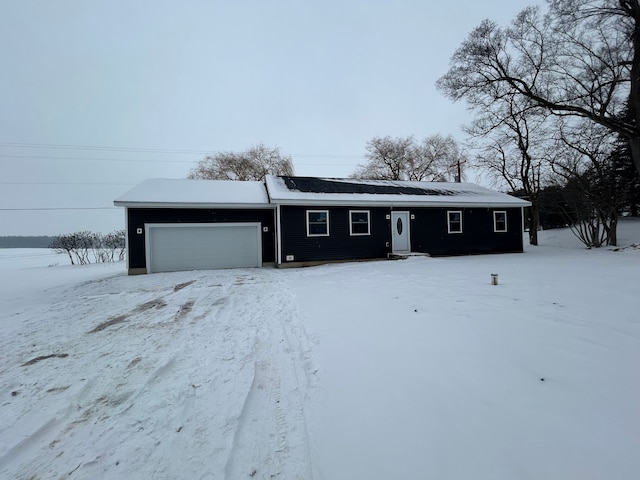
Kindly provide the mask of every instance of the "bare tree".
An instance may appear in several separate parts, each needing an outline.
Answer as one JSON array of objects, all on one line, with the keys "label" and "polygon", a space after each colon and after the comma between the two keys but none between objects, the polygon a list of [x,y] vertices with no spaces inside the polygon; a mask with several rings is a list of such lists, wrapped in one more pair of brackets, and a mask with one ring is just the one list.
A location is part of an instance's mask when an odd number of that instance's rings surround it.
[{"label": "bare tree", "polygon": [[539,213],[538,195],[541,189],[541,181],[544,170],[548,134],[545,125],[547,115],[543,109],[532,107],[530,101],[515,94],[504,94],[491,102],[485,97],[476,97],[472,104],[477,116],[471,124],[465,127],[465,131],[470,135],[471,143],[479,152],[475,161],[476,165],[486,170],[499,183],[505,183],[514,192],[518,192],[532,203],[528,211],[527,222],[530,245],[538,245]]},{"label": "bare tree", "polygon": [[465,157],[457,143],[452,137],[438,134],[427,137],[419,142],[412,136],[394,138],[389,136],[374,138],[367,143],[366,151],[367,164],[359,165],[351,178],[381,179],[417,181],[446,181],[452,179],[457,173],[461,173],[461,167],[465,162]]},{"label": "bare tree", "polygon": [[463,176],[463,167],[467,162],[466,154],[451,135],[445,136],[438,134],[425,137],[418,148],[418,161],[413,167],[411,175],[413,180],[421,181],[426,179],[430,179],[436,181],[450,181],[452,180],[461,181]]},{"label": "bare tree", "polygon": [[108,234],[104,236],[103,244],[107,252],[107,261],[114,262],[117,254],[117,259],[120,261],[124,260],[125,255],[126,251],[125,230],[118,230]]},{"label": "bare tree", "polygon": [[92,244],[93,234],[87,231],[83,231],[70,234],[64,234],[55,236],[49,247],[57,253],[67,253],[72,265],[76,264],[84,265],[90,263],[89,254],[89,250]]},{"label": "bare tree", "polygon": [[293,166],[291,157],[282,155],[278,147],[270,148],[260,144],[242,152],[219,152],[205,158],[199,162],[196,167],[192,169],[188,177],[194,179],[213,179],[246,181],[253,180],[264,180],[266,175],[293,175]]},{"label": "bare tree", "polygon": [[400,180],[407,180],[407,167],[411,162],[414,155],[415,144],[415,140],[413,136],[393,138],[389,136],[377,137],[369,141],[366,146],[366,157],[368,161],[365,165],[360,165],[351,177],[358,178]]},{"label": "bare tree", "polygon": [[[629,142],[636,169],[640,172],[640,0],[547,0],[547,10],[544,15],[538,7],[530,7],[522,11],[508,28],[501,28],[491,20],[485,20],[472,32],[453,55],[449,71],[436,84],[449,98],[472,100],[479,98],[497,99],[506,94],[516,94],[557,115],[582,117],[621,135]],[[624,115],[627,101],[629,105],[629,116]]]},{"label": "bare tree", "polygon": [[575,119],[571,122],[563,121],[559,122],[557,145],[552,165],[553,171],[564,180],[565,204],[570,208],[567,217],[575,219],[571,226],[573,233],[588,247],[597,247],[617,244],[617,225],[620,212],[628,198],[627,194],[635,178],[620,178],[614,171],[616,167],[613,153],[616,146],[616,136],[601,125],[589,124]]},{"label": "bare tree", "polygon": [[62,234],[54,237],[49,246],[49,248],[60,254],[66,254],[69,258],[72,265],[75,265],[73,253],[77,246],[76,240],[73,235],[66,234]]}]

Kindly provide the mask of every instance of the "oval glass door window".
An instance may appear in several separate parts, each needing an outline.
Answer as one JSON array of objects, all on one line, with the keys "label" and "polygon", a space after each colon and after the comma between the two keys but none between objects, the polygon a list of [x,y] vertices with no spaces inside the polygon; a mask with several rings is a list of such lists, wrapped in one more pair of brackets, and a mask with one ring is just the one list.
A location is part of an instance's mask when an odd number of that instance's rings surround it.
[{"label": "oval glass door window", "polygon": [[399,218],[397,220],[397,229],[398,235],[401,235],[403,230],[403,225],[402,220],[403,219]]}]

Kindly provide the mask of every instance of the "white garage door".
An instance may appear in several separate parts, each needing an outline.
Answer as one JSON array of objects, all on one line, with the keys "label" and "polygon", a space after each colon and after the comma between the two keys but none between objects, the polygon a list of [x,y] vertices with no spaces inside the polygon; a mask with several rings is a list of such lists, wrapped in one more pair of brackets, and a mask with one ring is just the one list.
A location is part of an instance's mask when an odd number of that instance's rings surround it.
[{"label": "white garage door", "polygon": [[261,244],[261,229],[259,223],[223,223],[219,224],[146,224],[146,260],[148,273],[157,272],[244,267],[258,267],[262,265]]}]

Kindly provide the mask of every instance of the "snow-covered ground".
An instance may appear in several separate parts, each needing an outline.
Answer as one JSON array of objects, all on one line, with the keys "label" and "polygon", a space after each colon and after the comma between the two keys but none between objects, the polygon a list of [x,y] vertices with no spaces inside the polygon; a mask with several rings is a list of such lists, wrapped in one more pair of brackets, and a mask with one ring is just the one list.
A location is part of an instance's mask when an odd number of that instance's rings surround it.
[{"label": "snow-covered ground", "polygon": [[[42,250],[0,250],[0,478],[14,479],[252,479],[573,479],[636,479],[640,474],[640,248],[640,222],[622,221],[619,249],[584,250],[567,230],[541,232],[541,246],[519,254],[378,261],[286,270],[253,269],[126,276],[123,264],[71,267],[65,259]],[[499,273],[499,286],[490,285],[490,273]]]}]

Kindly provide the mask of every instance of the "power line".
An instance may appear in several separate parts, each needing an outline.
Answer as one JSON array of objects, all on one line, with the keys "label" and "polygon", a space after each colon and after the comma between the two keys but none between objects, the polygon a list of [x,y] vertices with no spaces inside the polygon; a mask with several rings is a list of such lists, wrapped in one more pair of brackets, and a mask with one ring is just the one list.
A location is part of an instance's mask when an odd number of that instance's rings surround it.
[{"label": "power line", "polygon": [[109,183],[87,182],[0,182],[0,185],[39,185],[80,186],[132,186],[137,184],[129,183]]},{"label": "power line", "polygon": [[181,154],[204,154],[211,153],[211,151],[199,150],[173,149],[146,148],[128,147],[116,147],[108,146],[86,145],[60,144],[17,143],[19,142],[0,142],[0,147],[26,148],[49,149],[79,150],[100,151],[140,152],[145,153]]},{"label": "power line", "polygon": [[[202,150],[186,149],[167,149],[143,147],[121,147],[90,145],[64,144],[48,144],[32,143],[10,142],[0,142],[0,147],[21,148],[48,149],[78,150],[97,151],[129,152],[144,153],[208,155],[221,151],[213,149]],[[304,158],[351,159],[360,159],[365,158],[361,155],[347,155],[325,154],[290,153],[285,155]]]},{"label": "power line", "polygon": [[114,210],[119,209],[119,207],[112,207],[47,207],[25,208],[0,208],[0,211],[61,211],[84,210]]},{"label": "power line", "polygon": [[[146,159],[128,159],[106,158],[78,157],[68,157],[41,155],[14,155],[0,154],[0,158],[42,159],[61,160],[73,160],[95,162],[109,162],[138,163],[174,163],[187,165],[194,160],[168,160]],[[313,158],[331,158],[335,159],[348,158],[363,160],[365,157],[334,156],[306,155],[306,157]],[[327,165],[324,163],[314,163],[300,162],[296,159],[296,163],[307,166],[322,166]],[[352,166],[352,163],[332,163],[331,166]]]},{"label": "power line", "polygon": [[134,163],[172,163],[188,165],[194,161],[192,160],[169,160],[147,159],[129,159],[107,158],[79,157],[66,157],[42,155],[14,155],[0,154],[0,158],[31,159],[69,160],[75,160],[85,162],[111,162]]}]

